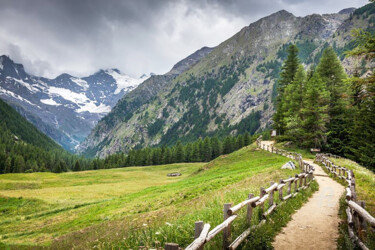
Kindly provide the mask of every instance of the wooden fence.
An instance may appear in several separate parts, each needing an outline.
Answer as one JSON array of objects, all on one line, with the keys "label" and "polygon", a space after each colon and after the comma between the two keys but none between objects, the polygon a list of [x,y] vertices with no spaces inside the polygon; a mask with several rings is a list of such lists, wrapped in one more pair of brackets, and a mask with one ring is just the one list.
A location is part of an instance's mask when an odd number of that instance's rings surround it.
[{"label": "wooden fence", "polygon": [[343,167],[338,166],[332,163],[327,157],[331,157],[338,158],[338,157],[331,154],[316,154],[316,161],[321,163],[325,167],[327,171],[333,174],[333,176],[341,179],[347,181],[346,194],[346,201],[348,205],[346,211],[348,223],[348,230],[349,236],[353,244],[357,244],[361,249],[368,249],[363,242],[366,238],[368,229],[375,230],[375,218],[370,215],[365,209],[365,201],[357,201],[356,189],[355,176],[353,171]]},{"label": "wooden fence", "polygon": [[[194,237],[195,239],[185,250],[199,250],[204,249],[204,245],[212,240],[217,235],[221,232],[223,232],[222,249],[235,249],[246,239],[250,232],[266,223],[266,218],[281,204],[276,204],[274,201],[274,197],[278,194],[280,201],[286,201],[291,198],[297,196],[298,192],[308,187],[314,179],[313,174],[315,170],[313,166],[303,161],[301,155],[277,149],[273,147],[264,148],[261,143],[261,138],[258,138],[257,145],[262,148],[271,152],[279,154],[295,159],[299,162],[302,173],[296,175],[287,179],[281,180],[277,183],[271,182],[271,185],[267,188],[261,187],[258,197],[251,193],[248,195],[247,199],[233,206],[232,203],[225,203],[223,207],[223,222],[210,230],[211,225],[202,221],[195,222],[195,228]],[[233,241],[231,241],[232,235],[231,230],[232,222],[238,218],[237,212],[242,209],[246,209],[246,222],[250,227],[242,233]],[[258,225],[250,226],[253,216],[253,210],[258,206],[261,211],[262,219]],[[177,243],[168,243],[164,246],[166,250],[176,250],[181,249]],[[265,210],[265,205],[268,200],[268,208]],[[283,188],[286,187],[286,195],[284,195]]]}]

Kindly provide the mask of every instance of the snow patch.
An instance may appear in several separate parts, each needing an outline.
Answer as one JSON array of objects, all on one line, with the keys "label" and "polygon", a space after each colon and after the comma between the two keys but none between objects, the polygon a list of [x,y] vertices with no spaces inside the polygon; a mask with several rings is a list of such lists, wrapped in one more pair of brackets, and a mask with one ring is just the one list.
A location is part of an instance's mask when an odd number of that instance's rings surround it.
[{"label": "snow patch", "polygon": [[31,92],[33,93],[40,92],[40,90],[32,85],[28,83],[23,81],[24,80],[21,80],[7,76],[6,79],[11,80],[13,80],[21,85],[25,87]]},{"label": "snow patch", "polygon": [[80,78],[73,77],[69,79],[71,79],[71,81],[72,81],[77,84],[77,85],[82,87],[84,90],[85,91],[89,88],[89,84],[84,80],[83,80]]},{"label": "snow patch", "polygon": [[129,76],[118,73],[116,70],[111,69],[106,71],[106,73],[112,77],[116,82],[117,83],[117,87],[114,93],[115,94],[119,94],[123,89],[130,88],[134,88],[147,79],[149,76],[144,75],[140,78],[136,79]]},{"label": "snow patch", "polygon": [[45,104],[54,106],[58,106],[62,105],[56,102],[51,98],[49,99],[41,99],[40,101]]},{"label": "snow patch", "polygon": [[2,94],[13,97],[14,98],[27,103],[40,109],[41,109],[41,107],[20,96],[11,91],[4,89],[1,87],[0,88],[0,95],[2,92]]},{"label": "snow patch", "polygon": [[90,100],[85,94],[86,93],[77,93],[72,91],[68,89],[62,88],[52,87],[49,89],[49,93],[54,95],[58,95],[65,99],[78,105],[80,107],[74,111],[78,113],[84,112],[97,113],[107,113],[112,109],[108,106],[103,104],[99,104],[99,106],[96,105],[94,101]]}]

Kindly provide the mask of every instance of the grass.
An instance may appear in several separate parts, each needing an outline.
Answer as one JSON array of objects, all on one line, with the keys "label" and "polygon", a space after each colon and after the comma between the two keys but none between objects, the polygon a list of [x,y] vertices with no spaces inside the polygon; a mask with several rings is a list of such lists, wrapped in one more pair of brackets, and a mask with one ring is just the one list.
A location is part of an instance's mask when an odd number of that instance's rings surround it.
[{"label": "grass", "polygon": [[[231,202],[236,203],[244,200],[250,192],[258,195],[260,186],[268,187],[270,182],[285,178],[298,172],[298,170],[281,170],[280,167],[290,159],[257,149],[252,145],[228,155],[224,155],[209,163],[183,164],[103,170],[74,173],[53,174],[49,173],[19,174],[9,174],[0,176],[0,233],[2,243],[14,248],[46,246],[53,249],[72,248],[85,249],[95,247],[100,249],[114,248],[137,249],[141,245],[151,247],[162,245],[166,242],[176,242],[185,247],[193,240],[194,221],[203,220],[214,227],[222,221],[222,203]],[[275,226],[264,226],[265,236],[253,238],[258,242],[253,246],[266,246],[281,226],[285,224],[291,214],[305,201],[312,190],[307,189],[306,193],[280,207],[270,219]],[[239,219],[233,225],[234,233],[238,233],[247,226],[244,219]],[[221,237],[217,236],[208,246],[208,249],[216,249],[221,243]],[[181,171],[182,176],[173,178],[165,176],[168,172]],[[259,218],[254,218],[255,224]]]},{"label": "grass", "polygon": [[[357,200],[364,200],[366,203],[366,209],[373,217],[375,214],[375,175],[372,171],[365,168],[355,162],[348,159],[342,158],[338,159],[334,158],[329,158],[334,164],[343,167],[353,170],[355,175],[356,185]],[[345,194],[340,198],[339,215],[341,221],[339,225],[339,237],[337,241],[337,245],[338,249],[362,249],[358,246],[353,244],[350,239],[348,232],[348,227],[346,211],[347,205],[345,201]],[[375,249],[375,233],[368,229],[367,236],[362,240],[369,249]],[[344,186],[347,186],[347,182],[337,178],[335,179]],[[330,172],[329,174],[333,179],[333,176]],[[323,166],[324,171],[328,172]]]}]

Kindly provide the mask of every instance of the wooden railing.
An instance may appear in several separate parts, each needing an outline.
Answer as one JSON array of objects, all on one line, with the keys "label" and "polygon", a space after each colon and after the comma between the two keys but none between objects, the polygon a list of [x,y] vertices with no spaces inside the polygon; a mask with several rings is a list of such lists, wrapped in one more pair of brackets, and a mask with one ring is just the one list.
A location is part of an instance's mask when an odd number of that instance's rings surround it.
[{"label": "wooden railing", "polygon": [[335,165],[328,157],[332,157],[337,158],[331,154],[317,154],[315,160],[320,163],[325,167],[327,171],[333,174],[333,176],[341,179],[347,181],[346,194],[346,201],[348,205],[346,210],[348,225],[348,230],[349,236],[353,244],[357,244],[361,249],[368,249],[363,242],[366,238],[367,234],[368,226],[370,227],[370,230],[375,230],[375,218],[370,215],[365,209],[365,201],[357,201],[356,186],[355,180],[355,176],[353,171],[346,168]]},{"label": "wooden railing", "polygon": [[[272,182],[268,188],[261,187],[258,197],[251,193],[248,195],[247,199],[233,206],[232,203],[225,203],[223,211],[223,222],[210,230],[211,225],[201,221],[195,222],[194,240],[190,245],[186,247],[186,250],[197,250],[204,249],[204,245],[211,241],[215,236],[221,232],[223,232],[222,249],[235,249],[247,238],[251,231],[266,223],[266,218],[281,204],[276,204],[274,200],[275,195],[278,193],[279,200],[283,202],[293,197],[297,196],[300,191],[306,189],[314,179],[313,174],[315,170],[313,166],[303,161],[301,155],[296,154],[277,149],[273,147],[265,149],[271,152],[281,154],[291,158],[292,157],[298,157],[298,161],[303,172],[287,179],[282,179],[277,183]],[[233,221],[239,218],[237,212],[246,207],[246,222],[249,226],[249,228],[242,233],[233,241],[230,240],[232,235],[231,229]],[[257,207],[259,207],[261,216],[261,220],[259,224],[250,226],[253,216],[253,210]],[[177,243],[167,243],[164,249],[173,250],[181,249]],[[262,148],[261,138],[258,138],[257,145]],[[283,188],[286,187],[286,195],[284,196]],[[265,210],[265,205],[268,200],[268,206]]]}]

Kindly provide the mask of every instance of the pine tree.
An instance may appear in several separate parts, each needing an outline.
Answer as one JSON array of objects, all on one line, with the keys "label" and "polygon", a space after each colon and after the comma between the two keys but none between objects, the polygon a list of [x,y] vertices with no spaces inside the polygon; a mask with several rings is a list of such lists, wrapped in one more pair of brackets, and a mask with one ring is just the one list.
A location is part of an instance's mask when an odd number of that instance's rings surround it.
[{"label": "pine tree", "polygon": [[203,161],[208,162],[211,160],[212,151],[210,138],[208,137],[206,137],[203,142]]},{"label": "pine tree", "polygon": [[227,136],[224,140],[223,152],[224,154],[228,154],[232,152],[233,150],[232,144],[232,140],[230,136]]},{"label": "pine tree", "polygon": [[213,137],[211,140],[212,152],[212,159],[214,159],[221,155],[222,148],[221,150],[221,144],[218,138],[217,137]]},{"label": "pine tree", "polygon": [[249,133],[250,132],[246,132],[244,136],[244,145],[247,146],[251,144],[251,137]]},{"label": "pine tree", "polygon": [[286,126],[286,130],[285,134],[288,135],[291,140],[298,144],[301,142],[303,130],[302,132],[302,122],[303,118],[302,114],[303,104],[303,99],[305,94],[306,82],[306,73],[302,65],[299,65],[298,69],[296,73],[295,78],[292,83],[287,86],[285,92],[284,97],[285,105],[287,108],[285,114],[285,119],[284,123]]},{"label": "pine tree", "polygon": [[77,162],[75,163],[73,171],[81,171],[81,169],[79,161],[75,161]]},{"label": "pine tree", "polygon": [[328,121],[328,112],[329,92],[327,91],[325,83],[322,80],[317,72],[315,72],[312,77],[307,83],[302,112],[304,119],[302,123],[303,129],[303,140],[302,145],[306,147],[310,147],[321,148],[324,143],[326,143],[326,132],[327,130],[326,125]]},{"label": "pine tree", "polygon": [[278,83],[279,88],[278,89],[278,94],[276,106],[277,108],[275,113],[273,117],[274,124],[274,128],[278,131],[278,134],[284,134],[286,127],[285,120],[285,116],[286,108],[283,101],[284,93],[287,86],[292,83],[296,74],[298,67],[299,63],[298,56],[298,49],[296,45],[290,45],[288,49],[288,57],[284,62]]},{"label": "pine tree", "polygon": [[11,173],[13,172],[12,157],[10,156],[8,156],[5,162],[5,166],[4,173]]},{"label": "pine tree", "polygon": [[25,162],[23,157],[21,156],[23,155],[17,155],[14,160],[14,169],[13,169],[15,173],[23,173],[25,169]]},{"label": "pine tree", "polygon": [[348,112],[347,111],[349,106],[348,93],[348,87],[345,81],[346,75],[340,61],[337,56],[332,47],[327,47],[324,51],[316,70],[325,84],[330,94],[328,110],[329,122],[327,125],[328,135],[326,148],[335,154],[344,155],[346,150],[346,146],[349,142],[349,129],[351,126]]},{"label": "pine tree", "polygon": [[185,154],[183,146],[181,142],[182,141],[178,141],[176,145],[175,153],[176,157],[176,162],[180,163],[185,161]]}]

